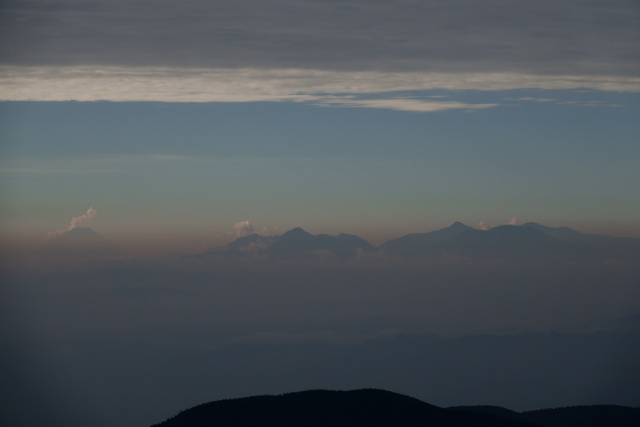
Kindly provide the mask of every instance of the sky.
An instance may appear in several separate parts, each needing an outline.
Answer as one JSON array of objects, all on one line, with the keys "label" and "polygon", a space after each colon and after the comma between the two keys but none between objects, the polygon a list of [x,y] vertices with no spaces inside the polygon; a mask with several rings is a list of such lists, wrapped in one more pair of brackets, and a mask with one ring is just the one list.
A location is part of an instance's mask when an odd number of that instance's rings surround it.
[{"label": "sky", "polygon": [[[633,0],[181,0],[3,0],[0,4],[0,329],[3,345],[0,364],[7,385],[0,416],[16,418],[5,425],[147,426],[207,400],[316,388],[382,387],[440,405],[502,405],[517,410],[601,403],[636,405],[640,380],[632,369],[638,350],[638,265],[614,259],[541,265],[449,256],[405,260],[382,252],[361,254],[345,262],[327,256],[296,262],[255,257],[187,257],[253,232],[272,236],[300,226],[312,234],[355,233],[375,245],[406,234],[433,231],[460,221],[477,229],[533,221],[552,227],[568,226],[582,232],[640,237],[640,2]],[[86,225],[133,257],[96,260],[47,252],[47,239]],[[634,252],[635,239],[610,243]],[[427,367],[415,354],[443,358]],[[521,357],[544,344],[543,357]],[[413,345],[401,336],[419,336]]]},{"label": "sky", "polygon": [[409,232],[430,231],[460,220],[470,225],[536,221],[553,226],[566,225],[590,232],[640,236],[640,199],[634,196],[638,182],[640,82],[640,8],[635,1],[443,1],[213,1],[4,1],[0,18],[0,106],[2,235],[34,242],[92,207],[98,212],[91,226],[124,244],[133,237],[191,241],[191,250],[231,239],[235,223],[249,220],[257,230],[273,233],[299,226],[314,232],[359,234],[376,244]]}]

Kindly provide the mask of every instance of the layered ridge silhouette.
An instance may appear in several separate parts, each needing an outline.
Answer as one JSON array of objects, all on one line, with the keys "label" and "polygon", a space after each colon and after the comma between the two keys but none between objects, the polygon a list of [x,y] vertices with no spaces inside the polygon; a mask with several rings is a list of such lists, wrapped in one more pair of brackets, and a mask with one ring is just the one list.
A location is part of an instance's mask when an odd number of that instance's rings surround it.
[{"label": "layered ridge silhouette", "polygon": [[[541,263],[548,262],[612,262],[631,264],[640,262],[640,238],[620,237],[582,233],[567,227],[553,228],[531,222],[519,226],[505,225],[482,231],[457,222],[448,227],[425,233],[412,233],[388,241],[376,247],[359,236],[343,233],[336,235],[320,234],[314,235],[298,227],[279,235],[265,236],[255,233],[238,238],[225,246],[212,248],[189,257],[204,259],[215,256],[248,258],[254,256],[262,256],[293,261],[317,259],[327,255],[343,261],[365,254],[375,253],[409,259],[424,257],[436,258],[446,256],[462,257],[482,261],[502,260],[509,262]],[[50,257],[74,257],[100,259],[124,257],[127,253],[88,227],[77,227],[47,242],[39,254]]]},{"label": "layered ridge silhouette", "polygon": [[364,426],[388,426],[407,427],[411,426],[454,427],[472,426],[485,427],[533,427],[534,425],[526,422],[505,418],[485,412],[447,410],[410,397],[382,390],[372,389],[345,391],[313,390],[279,395],[258,396],[212,402],[189,409],[154,427],[190,427],[210,425],[241,426],[306,426],[310,427],[333,426],[339,427]]},{"label": "layered ridge silhouette", "polygon": [[582,233],[567,227],[552,228],[531,222],[519,226],[509,225],[500,226],[485,230],[479,230],[456,222],[449,227],[426,233],[412,233],[386,242],[376,248],[364,239],[354,235],[344,234],[333,236],[325,234],[313,235],[300,228],[293,229],[279,236],[263,236],[255,234],[239,238],[225,246],[211,249],[196,256],[202,258],[219,255],[234,256],[264,255],[278,259],[313,259],[325,252],[343,260],[360,254],[376,252],[405,258],[434,257],[449,255],[481,260],[501,260],[515,262],[621,262],[630,263],[640,261],[640,239]]},{"label": "layered ridge silhouette", "polygon": [[473,406],[441,408],[404,395],[377,389],[362,389],[349,391],[313,390],[277,395],[267,395],[216,401],[196,406],[152,427],[192,427],[209,425],[240,426],[304,426],[308,427],[323,426],[349,427],[362,426],[381,426],[410,427],[417,426],[444,427],[594,427],[598,426],[621,427],[633,427],[640,424],[640,408],[635,408],[612,405],[581,406],[530,411],[520,413],[496,406]]},{"label": "layered ridge silhouette", "polygon": [[294,260],[301,259],[312,259],[324,253],[329,253],[341,259],[353,257],[359,251],[372,252],[377,249],[364,239],[354,235],[342,233],[336,236],[324,234],[313,235],[298,227],[278,236],[262,236],[258,234],[253,234],[239,238],[224,247],[211,249],[198,255],[198,257],[205,257],[213,255],[224,255],[228,256],[237,255],[245,256],[252,255],[266,255],[275,258]]}]

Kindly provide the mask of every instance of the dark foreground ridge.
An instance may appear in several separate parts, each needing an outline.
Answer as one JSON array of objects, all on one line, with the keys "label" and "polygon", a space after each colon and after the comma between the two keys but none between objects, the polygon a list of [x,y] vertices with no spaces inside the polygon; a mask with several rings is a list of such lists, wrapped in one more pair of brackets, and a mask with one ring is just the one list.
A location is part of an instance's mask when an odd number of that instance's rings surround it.
[{"label": "dark foreground ridge", "polygon": [[279,395],[268,395],[217,401],[200,405],[182,412],[176,416],[151,427],[195,427],[216,425],[225,426],[304,426],[308,427],[323,426],[378,426],[481,427],[541,427],[572,426],[589,427],[593,426],[628,427],[640,425],[640,409],[611,405],[571,407],[518,413],[504,408],[488,406],[441,408],[404,395],[378,389],[365,389],[349,391],[313,390]]},{"label": "dark foreground ridge", "polygon": [[640,408],[636,408],[614,405],[588,405],[536,410],[519,413],[504,408],[492,406],[469,406],[448,408],[452,410],[465,410],[497,414],[505,418],[526,421],[542,427],[599,427],[603,426],[618,427],[629,427],[640,426]]},{"label": "dark foreground ridge", "polygon": [[470,426],[485,427],[525,427],[534,425],[525,422],[503,418],[496,415],[482,412],[460,411],[443,409],[406,396],[382,390],[366,389],[350,391],[313,390],[274,396],[258,396],[207,403],[182,412],[176,416],[153,427],[190,427],[215,425],[226,426],[293,426],[318,427],[333,426],[337,427],[366,426],[419,426],[442,427],[446,426],[465,427]]}]

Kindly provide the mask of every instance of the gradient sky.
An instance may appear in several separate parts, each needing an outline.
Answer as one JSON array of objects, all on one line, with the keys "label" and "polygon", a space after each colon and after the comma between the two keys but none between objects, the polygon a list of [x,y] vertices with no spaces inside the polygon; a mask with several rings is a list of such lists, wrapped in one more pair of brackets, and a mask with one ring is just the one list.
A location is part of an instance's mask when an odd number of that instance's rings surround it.
[{"label": "gradient sky", "polygon": [[249,219],[258,232],[273,233],[299,226],[316,233],[354,232],[376,243],[411,232],[429,231],[459,220],[471,225],[534,221],[553,226],[568,225],[583,231],[640,236],[639,168],[640,150],[640,7],[636,1],[451,1],[292,1],[286,0],[196,1],[36,1],[3,1],[0,18],[0,177],[2,233],[39,239],[92,207],[99,211],[91,226],[105,236],[123,242],[136,236],[193,239],[196,249],[232,238],[233,224]]}]

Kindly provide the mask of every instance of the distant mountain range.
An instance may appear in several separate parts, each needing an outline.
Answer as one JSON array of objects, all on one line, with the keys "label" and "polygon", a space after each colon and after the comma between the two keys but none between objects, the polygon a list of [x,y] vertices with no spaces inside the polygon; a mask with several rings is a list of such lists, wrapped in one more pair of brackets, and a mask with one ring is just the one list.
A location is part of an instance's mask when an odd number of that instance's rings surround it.
[{"label": "distant mountain range", "polygon": [[[640,263],[640,238],[620,237],[582,233],[567,227],[553,228],[531,222],[519,226],[509,225],[500,226],[486,230],[479,230],[456,222],[449,227],[426,233],[414,233],[390,240],[377,247],[358,236],[349,234],[330,235],[326,234],[313,235],[300,228],[295,228],[277,236],[264,236],[256,234],[240,237],[225,246],[210,249],[191,257],[206,258],[213,256],[244,257],[260,255],[275,259],[298,260],[312,260],[328,255],[344,261],[357,255],[376,252],[404,258],[455,256],[485,261],[497,260],[534,263],[549,262],[561,263],[596,262],[622,263],[631,265]],[[87,227],[77,227],[46,243],[40,253],[47,256],[102,259],[122,257],[126,252]]]},{"label": "distant mountain range", "polygon": [[605,405],[562,408],[518,413],[504,408],[487,406],[441,408],[404,395],[376,389],[364,389],[349,391],[314,390],[278,395],[257,396],[237,399],[224,400],[203,404],[187,410],[153,427],[192,427],[209,425],[240,426],[279,426],[314,427],[391,426],[398,427],[419,426],[442,427],[579,427],[607,426],[612,427],[634,427],[640,425],[640,408]]},{"label": "distant mountain range", "polygon": [[353,257],[359,251],[372,252],[377,249],[365,240],[355,235],[341,234],[334,236],[325,234],[313,235],[300,228],[295,228],[279,236],[271,236],[267,237],[255,234],[239,238],[224,247],[211,249],[197,256],[204,257],[211,255],[240,255],[245,256],[263,254],[275,258],[294,260],[303,259],[313,259],[324,253],[332,254],[341,259]]},{"label": "distant mountain range", "polygon": [[283,259],[313,259],[324,253],[332,254],[340,259],[347,259],[357,254],[377,251],[406,258],[425,257],[438,257],[446,254],[482,260],[501,260],[519,262],[620,262],[627,263],[640,261],[640,239],[582,233],[567,227],[552,228],[531,222],[518,226],[506,225],[484,230],[479,230],[455,221],[451,226],[431,232],[410,234],[388,241],[377,248],[358,236],[346,234],[334,236],[325,234],[313,235],[300,228],[293,229],[279,236],[263,236],[255,234],[239,238],[226,246],[208,250],[196,256],[203,257],[214,255],[236,256],[263,255]]}]

